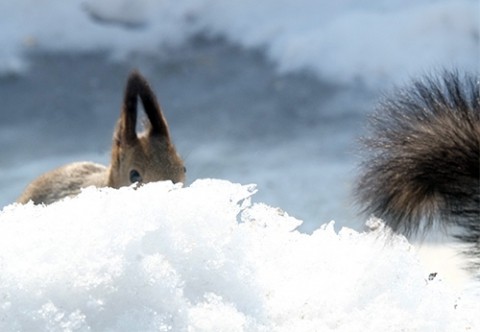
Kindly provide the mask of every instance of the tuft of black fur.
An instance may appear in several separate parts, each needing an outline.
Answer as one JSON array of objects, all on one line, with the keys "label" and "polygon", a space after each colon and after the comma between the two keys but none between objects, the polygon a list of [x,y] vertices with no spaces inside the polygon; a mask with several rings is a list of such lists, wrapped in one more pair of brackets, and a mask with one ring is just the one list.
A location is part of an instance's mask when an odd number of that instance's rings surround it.
[{"label": "tuft of black fur", "polygon": [[409,87],[398,89],[381,101],[369,122],[369,135],[362,140],[366,157],[360,165],[361,174],[356,185],[355,193],[357,201],[365,213],[372,214],[382,219],[395,231],[408,235],[429,229],[437,222],[442,225],[459,225],[464,231],[456,237],[473,245],[472,249],[476,256],[480,256],[480,75],[461,75],[457,72],[444,72],[437,77],[430,76],[413,82]]}]

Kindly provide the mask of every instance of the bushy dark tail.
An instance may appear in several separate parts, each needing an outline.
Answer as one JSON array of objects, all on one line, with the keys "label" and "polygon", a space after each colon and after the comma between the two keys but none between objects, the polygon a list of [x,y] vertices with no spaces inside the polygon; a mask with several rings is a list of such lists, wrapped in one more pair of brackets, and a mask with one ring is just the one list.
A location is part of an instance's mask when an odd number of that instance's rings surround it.
[{"label": "bushy dark tail", "polygon": [[414,232],[428,230],[437,220],[440,224],[461,226],[464,230],[458,237],[471,244],[476,255],[480,256],[480,75],[461,75],[456,72],[445,72],[439,77],[427,77],[422,80],[416,81],[408,88],[398,90],[381,102],[370,120],[369,136],[363,140],[366,156],[361,165],[361,173],[356,188],[356,199],[364,211],[382,219],[395,231],[409,235]]}]

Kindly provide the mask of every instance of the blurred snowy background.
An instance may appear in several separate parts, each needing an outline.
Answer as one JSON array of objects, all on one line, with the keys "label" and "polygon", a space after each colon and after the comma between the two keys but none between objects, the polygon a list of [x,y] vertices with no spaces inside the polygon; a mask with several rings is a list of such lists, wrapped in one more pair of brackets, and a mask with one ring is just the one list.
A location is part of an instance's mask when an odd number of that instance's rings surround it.
[{"label": "blurred snowy background", "polygon": [[258,199],[278,207],[305,221],[302,230],[309,231],[330,220],[357,228],[364,222],[356,217],[350,194],[357,155],[356,140],[362,131],[366,114],[370,112],[380,93],[415,76],[451,66],[471,71],[478,69],[480,25],[478,1],[460,0],[356,1],[219,1],[215,0],[193,1],[140,0],[96,1],[23,0],[19,1],[0,1],[0,145],[0,207],[13,202],[30,180],[45,171],[71,161],[86,159],[108,164],[112,131],[118,116],[123,89],[128,72],[138,67],[151,82],[163,108],[179,151],[186,160],[188,184],[200,177],[222,178],[241,183],[256,183],[259,187]]}]

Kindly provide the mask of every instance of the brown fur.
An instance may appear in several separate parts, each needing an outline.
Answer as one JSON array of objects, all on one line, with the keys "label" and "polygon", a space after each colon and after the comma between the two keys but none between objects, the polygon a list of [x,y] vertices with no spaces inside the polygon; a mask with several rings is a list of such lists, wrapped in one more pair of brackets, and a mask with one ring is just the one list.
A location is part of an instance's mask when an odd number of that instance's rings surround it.
[{"label": "brown fur", "polygon": [[[114,134],[111,162],[110,167],[88,162],[80,162],[69,164],[46,173],[42,175],[31,183],[16,202],[25,203],[31,200],[36,204],[49,204],[66,197],[70,197],[79,194],[82,188],[90,186],[119,188],[137,182],[145,183],[163,180],[170,180],[174,182],[183,182],[185,178],[185,168],[182,160],[177,153],[170,137],[168,127],[154,94],[147,82],[137,71],[133,71],[127,81],[121,115]],[[149,122],[149,127],[138,136],[136,132],[137,106],[138,96],[142,100]]]}]

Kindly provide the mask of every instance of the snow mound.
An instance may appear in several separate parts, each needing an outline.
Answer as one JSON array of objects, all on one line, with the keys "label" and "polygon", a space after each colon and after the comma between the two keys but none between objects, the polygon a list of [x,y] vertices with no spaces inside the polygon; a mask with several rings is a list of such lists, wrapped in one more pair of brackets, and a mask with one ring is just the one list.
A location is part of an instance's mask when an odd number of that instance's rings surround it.
[{"label": "snow mound", "polygon": [[395,237],[386,242],[384,233],[360,233],[345,228],[336,234],[331,221],[310,235],[295,231],[301,222],[281,210],[250,201],[256,186],[235,184],[225,181],[204,179],[185,188],[168,182],[150,183],[139,188],[105,189],[87,188],[80,196],[47,206],[9,205],[0,212],[0,331],[380,331],[458,331],[479,329],[480,295],[470,290],[457,295],[438,276],[431,281],[404,237]]}]

